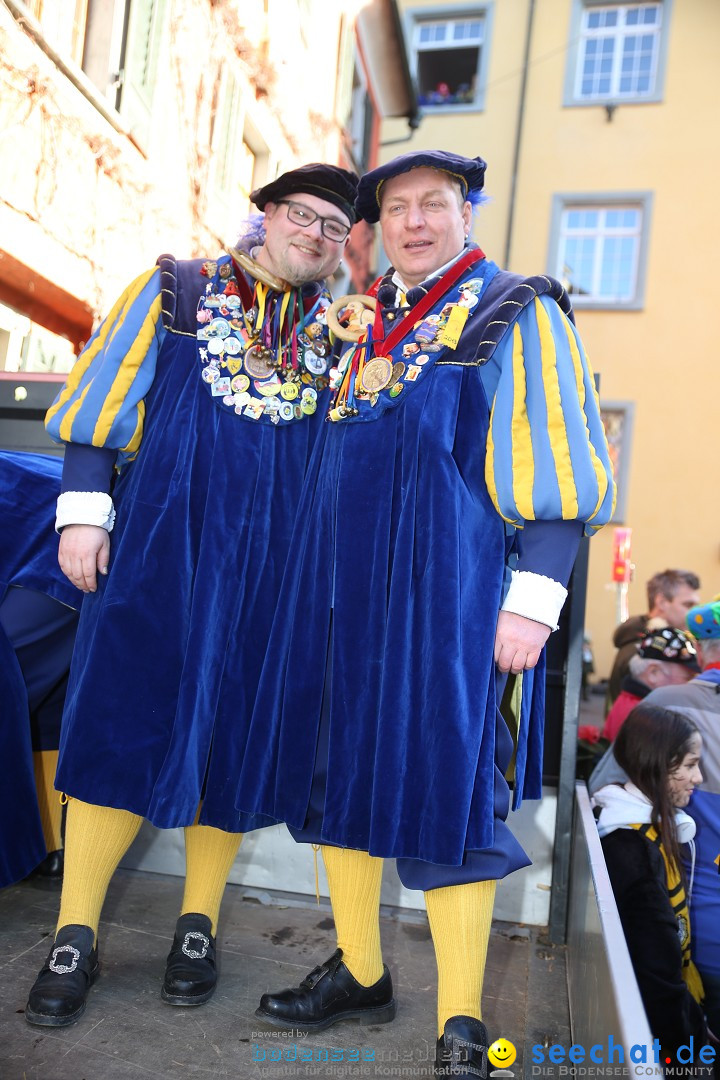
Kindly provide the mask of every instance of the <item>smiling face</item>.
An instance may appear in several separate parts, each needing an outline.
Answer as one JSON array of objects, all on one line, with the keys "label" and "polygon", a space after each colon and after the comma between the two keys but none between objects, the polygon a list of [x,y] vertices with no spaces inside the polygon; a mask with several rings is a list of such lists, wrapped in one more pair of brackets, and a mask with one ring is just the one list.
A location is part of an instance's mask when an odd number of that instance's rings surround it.
[{"label": "smiling face", "polygon": [[471,224],[472,208],[470,202],[462,202],[458,185],[448,174],[436,169],[422,167],[389,179],[382,185],[380,219],[384,248],[393,265],[408,287],[419,284],[461,252]]},{"label": "smiling face", "polygon": [[702,747],[702,741],[699,733],[695,733],[688,742],[689,750],[684,756],[682,762],[672,769],[668,777],[668,786],[671,803],[678,808],[686,807],[695,788],[701,783],[703,779],[699,764]]},{"label": "smiling face", "polygon": [[492,1064],[499,1068],[505,1068],[510,1066],[516,1059],[516,1050],[514,1045],[504,1038],[500,1038],[493,1043],[489,1048],[488,1053],[488,1057]]},{"label": "smiling face", "polygon": [[[319,218],[306,227],[293,223],[288,217],[286,204],[267,203],[265,207],[266,240],[257,253],[257,262],[272,273],[297,286],[307,282],[322,280],[334,272],[339,264],[347,243],[347,239],[339,242],[329,239],[322,233],[321,222]],[[304,206],[324,218],[333,218],[347,227],[352,223],[338,206],[307,193],[292,194],[292,201]]]}]

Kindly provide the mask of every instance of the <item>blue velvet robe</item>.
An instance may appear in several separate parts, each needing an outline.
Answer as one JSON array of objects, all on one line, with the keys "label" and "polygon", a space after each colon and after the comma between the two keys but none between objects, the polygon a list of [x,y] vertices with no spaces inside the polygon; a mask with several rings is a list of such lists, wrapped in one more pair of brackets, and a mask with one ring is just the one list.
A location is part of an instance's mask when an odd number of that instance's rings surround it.
[{"label": "blue velvet robe", "polygon": [[[445,350],[424,363],[421,376],[394,399],[384,394],[374,407],[363,403],[358,416],[324,426],[308,473],[280,605],[269,642],[239,782],[237,804],[244,812],[265,814],[301,830],[305,823],[314,772],[328,635],[332,634],[333,671],[322,839],[328,843],[365,850],[376,856],[416,859],[458,866],[466,851],[487,848],[494,843],[497,699],[493,650],[496,622],[512,558],[514,538],[491,500],[485,476],[486,440],[499,371],[474,363],[491,315],[519,282],[485,260],[465,273],[463,280],[482,278],[483,290],[453,355]],[[540,795],[543,705],[541,682],[529,673],[517,753],[516,798]],[[390,358],[402,359],[401,345]]]},{"label": "blue velvet robe", "polygon": [[112,534],[109,576],[99,575],[97,591],[84,599],[65,712],[57,788],[87,802],[127,809],[164,828],[191,825],[202,799],[200,823],[231,831],[240,830],[234,797],[255,688],[278,597],[303,479],[315,436],[327,406],[321,393],[316,414],[285,425],[256,422],[225,407],[202,378],[195,332],[198,299],[207,286],[198,261],[179,263],[175,320],[162,337],[151,386],[145,397],[145,429],[137,457],[122,470],[113,493],[117,516]]},{"label": "blue velvet robe", "polygon": [[[52,526],[55,502],[60,489],[61,459],[43,455],[0,451],[0,603],[10,587],[15,586],[48,596],[70,608],[78,606],[80,594],[61,573],[57,561],[57,538]],[[14,649],[0,621],[0,758],[4,765],[4,777],[0,792],[0,887],[23,878],[46,856],[46,850],[40,819],[33,766],[29,703],[27,687]]]}]

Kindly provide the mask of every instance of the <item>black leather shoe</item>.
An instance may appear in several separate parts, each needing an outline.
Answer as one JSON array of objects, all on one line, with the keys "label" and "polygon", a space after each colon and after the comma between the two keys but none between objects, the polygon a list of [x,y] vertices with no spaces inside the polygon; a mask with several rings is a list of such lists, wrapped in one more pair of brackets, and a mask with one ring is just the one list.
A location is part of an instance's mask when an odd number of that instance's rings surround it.
[{"label": "black leather shoe", "polygon": [[98,950],[93,946],[94,934],[89,926],[69,924],[59,930],[45,965],[40,972],[31,990],[25,1012],[26,1021],[33,1025],[56,1027],[73,1024],[85,1010],[88,993],[99,972]]},{"label": "black leather shoe", "polygon": [[194,1006],[207,1002],[214,992],[217,981],[215,958],[216,941],[211,934],[211,921],[206,915],[199,913],[187,913],[178,919],[172,948],[168,956],[161,998],[168,1003],[179,1006]]},{"label": "black leather shoe", "polygon": [[48,853],[42,861],[28,874],[24,880],[31,881],[45,889],[56,889],[62,885],[64,866],[64,851],[60,849]]},{"label": "black leather shoe", "polygon": [[33,872],[37,876],[43,878],[50,879],[61,883],[64,870],[64,849],[59,849],[54,851],[49,852],[46,856]]},{"label": "black leather shoe", "polygon": [[469,1080],[488,1077],[488,1039],[486,1027],[479,1019],[458,1015],[447,1020],[443,1035],[437,1042],[434,1072],[436,1076],[457,1078],[457,1080]]},{"label": "black leather shoe", "polygon": [[338,948],[328,961],[313,970],[301,983],[299,987],[287,989],[275,994],[264,994],[255,1015],[274,1026],[311,1031],[321,1031],[340,1021],[348,1019],[360,1019],[370,1023],[385,1023],[394,1020],[396,1009],[389,970],[385,965],[381,978],[370,987],[365,987],[356,981],[342,961],[342,950]]}]

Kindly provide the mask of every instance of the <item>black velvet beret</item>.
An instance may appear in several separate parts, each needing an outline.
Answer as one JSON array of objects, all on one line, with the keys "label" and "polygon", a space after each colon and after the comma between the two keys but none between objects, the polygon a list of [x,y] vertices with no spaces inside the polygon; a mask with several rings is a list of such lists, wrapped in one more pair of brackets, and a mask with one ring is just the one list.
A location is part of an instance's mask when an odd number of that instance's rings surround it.
[{"label": "black velvet beret", "polygon": [[355,173],[335,165],[324,163],[310,163],[284,173],[276,179],[251,193],[250,200],[262,211],[268,202],[275,202],[287,196],[300,193],[307,193],[332,203],[340,208],[352,224],[357,220],[354,203],[359,179]]},{"label": "black velvet beret", "polygon": [[355,205],[357,217],[373,224],[379,220],[381,188],[384,182],[391,178],[421,167],[433,168],[447,173],[460,184],[466,197],[468,193],[483,190],[486,162],[480,157],[470,158],[444,151],[414,151],[397,157],[364,175],[360,180]]}]

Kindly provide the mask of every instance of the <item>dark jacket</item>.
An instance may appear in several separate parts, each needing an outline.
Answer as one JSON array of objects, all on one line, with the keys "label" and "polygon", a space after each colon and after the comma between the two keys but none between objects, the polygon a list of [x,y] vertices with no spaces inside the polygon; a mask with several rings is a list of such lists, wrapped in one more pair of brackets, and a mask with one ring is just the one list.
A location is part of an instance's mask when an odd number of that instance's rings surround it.
[{"label": "dark jacket", "polygon": [[619,828],[603,837],[601,841],[627,944],[652,1033],[661,1043],[663,1055],[674,1058],[678,1047],[687,1043],[691,1035],[695,1037],[695,1054],[709,1039],[702,1009],[689,992],[681,975],[682,955],[677,922],[670,903],[664,864],[659,848],[635,830]]},{"label": "dark jacket", "polygon": [[637,654],[637,647],[647,632],[648,614],[637,616],[632,616],[617,627],[613,635],[613,643],[618,650],[609,679],[608,690],[608,709],[617,698],[621,690],[621,684],[629,672],[629,664],[631,657]]}]

